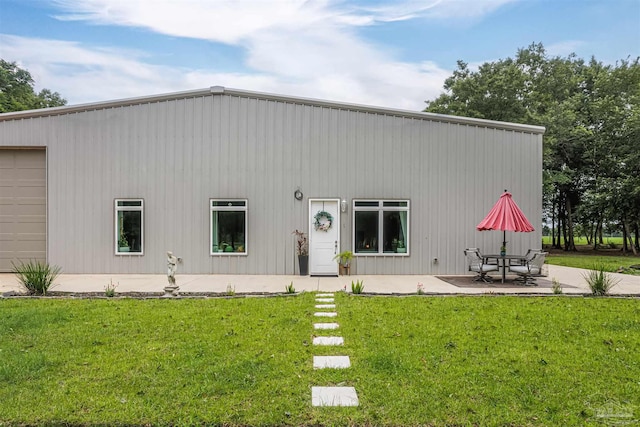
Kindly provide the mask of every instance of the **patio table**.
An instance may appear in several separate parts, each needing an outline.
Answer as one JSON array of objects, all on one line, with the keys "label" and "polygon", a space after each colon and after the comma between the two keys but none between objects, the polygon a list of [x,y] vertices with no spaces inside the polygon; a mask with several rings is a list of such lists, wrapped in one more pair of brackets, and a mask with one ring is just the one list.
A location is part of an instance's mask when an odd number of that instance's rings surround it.
[{"label": "patio table", "polygon": [[507,260],[510,264],[512,260],[517,260],[521,262],[526,262],[526,257],[523,255],[508,255],[492,254],[486,255],[482,254],[483,257],[487,264],[489,260],[496,260],[499,266],[502,270],[502,283],[506,282],[505,281],[506,276]]}]

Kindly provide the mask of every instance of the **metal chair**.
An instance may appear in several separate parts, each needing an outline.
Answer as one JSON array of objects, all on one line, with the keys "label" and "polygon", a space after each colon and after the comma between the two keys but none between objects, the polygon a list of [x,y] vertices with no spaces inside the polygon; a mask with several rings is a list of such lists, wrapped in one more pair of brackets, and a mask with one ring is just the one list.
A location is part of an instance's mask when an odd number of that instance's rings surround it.
[{"label": "metal chair", "polygon": [[535,252],[532,258],[523,265],[519,265],[509,266],[509,271],[516,273],[519,277],[514,280],[521,281],[524,286],[537,286],[537,283],[534,277],[541,274],[545,258],[548,252]]},{"label": "metal chair", "polygon": [[541,249],[528,249],[526,253],[522,259],[516,259],[510,260],[509,265],[511,266],[522,265],[526,265],[526,263],[531,261],[535,255],[536,253],[543,252]]},{"label": "metal chair", "polygon": [[489,283],[494,280],[486,274],[492,271],[498,271],[500,267],[496,264],[489,264],[485,263],[483,258],[477,248],[470,248],[465,250],[464,251],[465,255],[467,258],[469,265],[469,271],[473,271],[479,274],[472,280],[477,281],[481,281]]},{"label": "metal chair", "polygon": [[497,259],[493,259],[493,262],[491,262],[483,255],[479,249],[480,248],[467,248],[466,251],[475,251],[482,259],[484,264],[491,265],[499,265]]}]

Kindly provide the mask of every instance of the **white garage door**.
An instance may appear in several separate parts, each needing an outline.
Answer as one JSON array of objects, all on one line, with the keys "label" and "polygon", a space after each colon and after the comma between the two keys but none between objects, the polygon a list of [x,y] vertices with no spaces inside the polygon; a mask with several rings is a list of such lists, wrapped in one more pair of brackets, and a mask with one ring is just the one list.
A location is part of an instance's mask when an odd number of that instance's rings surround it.
[{"label": "white garage door", "polygon": [[46,261],[46,187],[45,150],[0,149],[0,272],[12,271],[11,261],[32,259]]}]

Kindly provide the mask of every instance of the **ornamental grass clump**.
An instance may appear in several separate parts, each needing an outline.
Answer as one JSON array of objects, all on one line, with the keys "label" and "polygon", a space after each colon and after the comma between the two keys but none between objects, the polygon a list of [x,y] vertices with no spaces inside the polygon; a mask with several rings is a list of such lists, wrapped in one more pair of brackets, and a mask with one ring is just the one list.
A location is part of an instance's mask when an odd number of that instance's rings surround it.
[{"label": "ornamental grass clump", "polygon": [[288,294],[294,294],[296,292],[295,288],[292,281],[291,283],[290,283],[290,284],[285,287],[285,292]]},{"label": "ornamental grass clump", "polygon": [[225,295],[228,296],[234,296],[235,294],[235,287],[230,283],[229,283],[226,288]]},{"label": "ornamental grass clump", "polygon": [[12,262],[12,272],[16,275],[18,279],[27,289],[30,294],[35,295],[45,295],[57,277],[60,273],[61,269],[59,266],[51,265],[47,263],[34,260],[29,260],[27,263],[21,261],[18,265]]},{"label": "ornamental grass clump", "polygon": [[112,280],[110,280],[110,281],[105,287],[105,296],[108,297],[114,297],[116,294],[116,289],[119,284],[114,284]]},{"label": "ornamental grass clump", "polygon": [[619,281],[611,277],[609,273],[605,271],[605,266],[601,265],[596,265],[588,273],[584,275],[584,277],[593,295],[598,296],[603,296],[608,294],[609,292]]},{"label": "ornamental grass clump", "polygon": [[351,282],[351,289],[353,294],[360,294],[363,292],[364,288],[364,286],[363,281],[359,280],[355,281],[357,282]]}]

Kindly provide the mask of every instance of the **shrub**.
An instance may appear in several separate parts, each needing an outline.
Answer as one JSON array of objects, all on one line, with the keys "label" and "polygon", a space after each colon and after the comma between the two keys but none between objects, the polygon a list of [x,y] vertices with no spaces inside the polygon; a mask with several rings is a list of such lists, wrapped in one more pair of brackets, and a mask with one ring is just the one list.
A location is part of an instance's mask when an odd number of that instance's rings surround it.
[{"label": "shrub", "polygon": [[30,294],[41,295],[45,295],[58,275],[60,274],[61,268],[57,266],[33,260],[30,260],[25,263],[21,261],[19,266],[12,262],[12,272],[17,276],[19,281],[26,287]]},{"label": "shrub", "polygon": [[235,294],[235,288],[230,282],[227,286],[225,293],[226,296],[234,296]]},{"label": "shrub", "polygon": [[110,280],[110,281],[105,287],[105,296],[108,297],[114,297],[116,293],[115,291],[118,284],[113,284],[112,280]]},{"label": "shrub", "polygon": [[351,285],[351,289],[353,294],[360,294],[363,292],[364,288],[364,286],[363,281],[358,280],[354,283],[352,280]]},{"label": "shrub", "polygon": [[285,292],[288,294],[292,294],[296,292],[292,281],[290,284],[285,287]]},{"label": "shrub", "polygon": [[605,271],[605,266],[599,265],[592,268],[584,277],[593,295],[600,296],[607,295],[611,288],[616,285],[619,281],[612,278],[609,273]]}]

